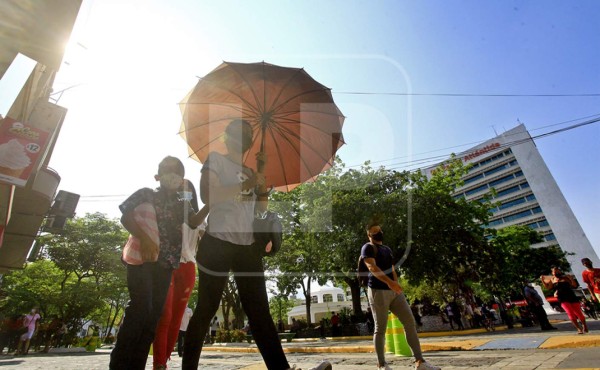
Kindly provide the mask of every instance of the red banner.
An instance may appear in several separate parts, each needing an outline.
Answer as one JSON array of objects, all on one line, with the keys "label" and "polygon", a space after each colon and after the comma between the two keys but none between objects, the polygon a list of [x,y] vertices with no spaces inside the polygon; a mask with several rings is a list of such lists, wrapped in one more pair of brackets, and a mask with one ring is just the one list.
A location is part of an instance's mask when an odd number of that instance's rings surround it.
[{"label": "red banner", "polygon": [[38,158],[45,150],[49,137],[48,132],[31,126],[8,117],[0,120],[0,181],[6,183],[21,186],[25,185],[31,173],[35,168]]}]

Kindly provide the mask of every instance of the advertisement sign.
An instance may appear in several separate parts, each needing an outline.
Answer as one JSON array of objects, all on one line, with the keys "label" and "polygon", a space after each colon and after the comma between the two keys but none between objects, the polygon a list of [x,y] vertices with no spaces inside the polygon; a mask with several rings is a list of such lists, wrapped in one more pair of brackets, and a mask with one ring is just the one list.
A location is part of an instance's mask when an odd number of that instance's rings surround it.
[{"label": "advertisement sign", "polygon": [[0,121],[0,182],[21,186],[25,185],[31,173],[35,168],[39,156],[43,153],[48,142],[49,136],[48,132],[14,120],[14,119],[7,117]]}]

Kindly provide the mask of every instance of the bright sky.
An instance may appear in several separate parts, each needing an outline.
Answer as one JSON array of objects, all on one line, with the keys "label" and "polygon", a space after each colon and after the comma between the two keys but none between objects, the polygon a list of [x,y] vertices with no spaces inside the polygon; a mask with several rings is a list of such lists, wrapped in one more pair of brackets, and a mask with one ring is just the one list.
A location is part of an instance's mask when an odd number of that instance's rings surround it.
[{"label": "bright sky", "polygon": [[[224,60],[239,62],[263,61],[286,66],[303,67],[317,80],[332,89],[335,101],[347,117],[344,130],[347,145],[338,152],[347,165],[356,165],[370,159],[391,168],[403,169],[407,161],[459,152],[524,122],[533,135],[583,121],[582,117],[600,116],[600,96],[480,96],[485,94],[520,95],[600,94],[600,24],[597,20],[600,4],[595,1],[561,2],[531,1],[346,1],[234,1],[84,0],[61,70],[55,82],[55,92],[67,88],[58,103],[69,110],[50,164],[62,177],[60,189],[81,194],[77,215],[99,211],[114,217],[121,216],[116,206],[128,195],[140,187],[157,185],[153,178],[159,160],[170,154],[184,160],[188,177],[197,184],[201,165],[187,157],[185,142],[177,135],[181,118],[178,104],[197,81],[197,76],[204,76]],[[600,122],[535,141],[538,148],[597,252],[600,247],[600,230],[597,226],[600,194],[598,166]],[[353,93],[472,94],[476,96],[396,95],[359,95]]]}]

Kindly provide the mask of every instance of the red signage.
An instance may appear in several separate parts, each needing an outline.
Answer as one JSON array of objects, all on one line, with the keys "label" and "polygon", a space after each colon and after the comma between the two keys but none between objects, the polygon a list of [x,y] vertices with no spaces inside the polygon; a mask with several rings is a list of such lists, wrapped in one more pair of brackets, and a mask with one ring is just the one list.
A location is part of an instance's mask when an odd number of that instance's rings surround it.
[{"label": "red signage", "polygon": [[0,181],[19,186],[24,186],[35,166],[39,156],[43,153],[48,142],[49,136],[48,132],[31,126],[8,117],[0,120]]},{"label": "red signage", "polygon": [[464,157],[463,156],[463,160],[466,162],[469,160],[477,157],[493,150],[500,147],[500,144],[496,142],[488,145],[480,149],[475,150],[475,151],[468,154]]}]

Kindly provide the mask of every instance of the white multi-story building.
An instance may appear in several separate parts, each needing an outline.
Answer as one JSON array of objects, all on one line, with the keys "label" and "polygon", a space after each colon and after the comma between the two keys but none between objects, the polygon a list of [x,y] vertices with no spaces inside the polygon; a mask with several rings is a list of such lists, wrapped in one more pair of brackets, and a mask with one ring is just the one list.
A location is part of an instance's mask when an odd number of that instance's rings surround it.
[{"label": "white multi-story building", "polygon": [[[464,179],[464,185],[456,190],[455,197],[464,197],[470,201],[480,201],[493,187],[496,191],[493,201],[501,204],[492,210],[489,226],[498,229],[513,225],[526,225],[542,234],[545,240],[531,247],[543,247],[557,245],[564,251],[575,254],[566,256],[573,272],[581,284],[581,273],[584,269],[580,262],[581,258],[587,257],[591,259],[595,266],[600,266],[600,261],[592,246],[546,165],[524,125],[522,124],[500,135],[462,153],[458,156],[466,163],[473,165]],[[429,178],[437,165],[423,170]]]}]

